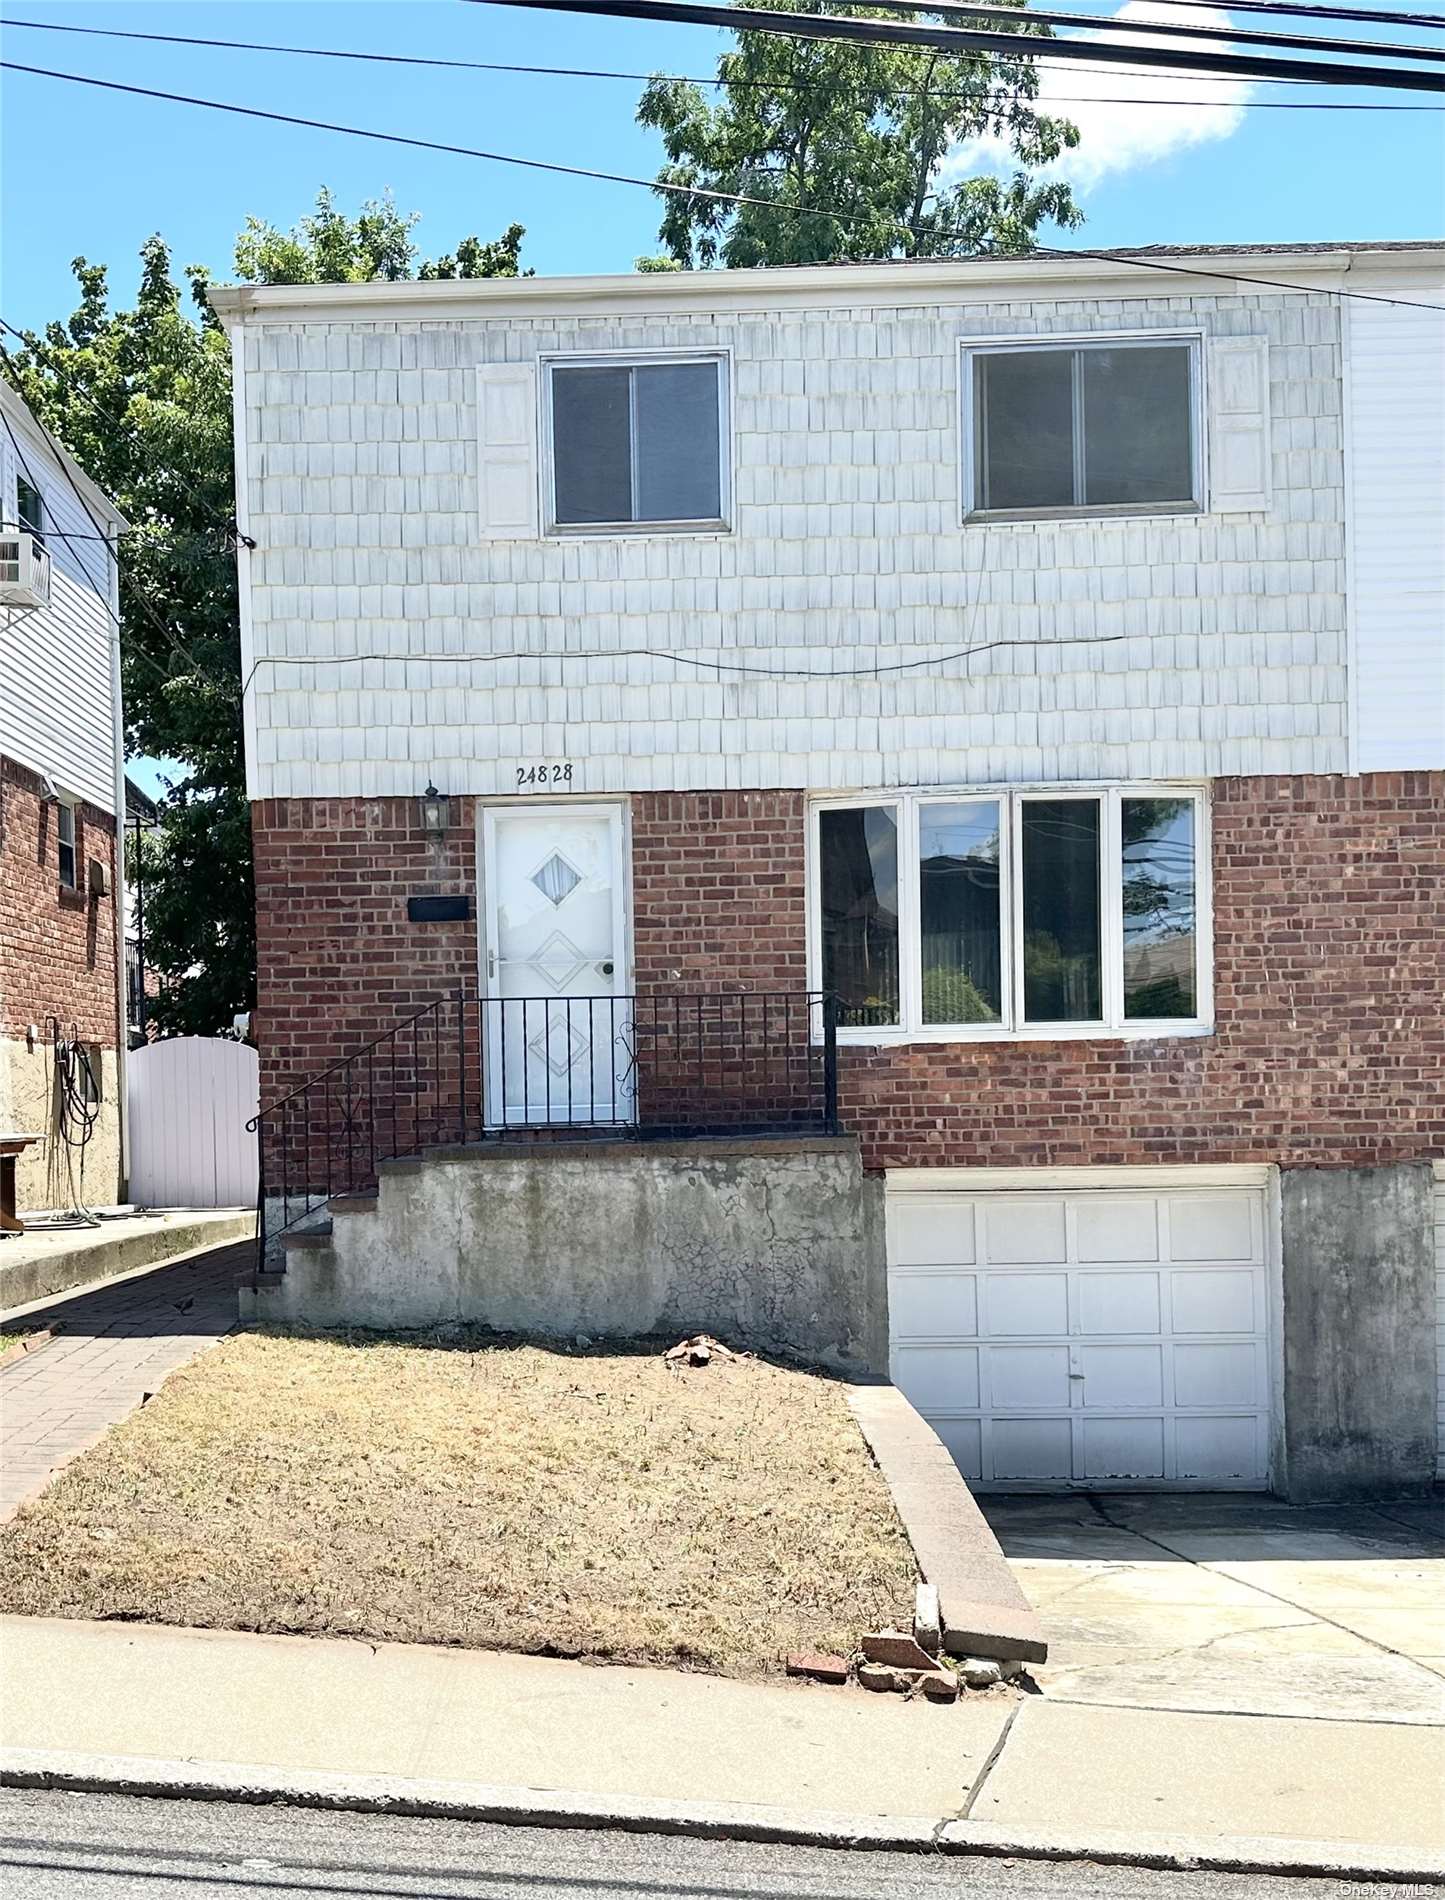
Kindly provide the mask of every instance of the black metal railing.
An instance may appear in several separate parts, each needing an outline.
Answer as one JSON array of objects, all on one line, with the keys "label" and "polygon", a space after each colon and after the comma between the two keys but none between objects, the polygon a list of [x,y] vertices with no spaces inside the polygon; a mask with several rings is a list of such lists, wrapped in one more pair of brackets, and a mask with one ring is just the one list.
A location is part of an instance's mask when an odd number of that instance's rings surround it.
[{"label": "black metal railing", "polygon": [[336,1198],[374,1192],[380,1163],[452,1143],[606,1135],[636,1139],[837,1132],[837,998],[830,992],[726,992],[686,994],[660,990],[624,996],[478,997],[460,991],[433,1001],[267,1105],[250,1124],[259,1134],[258,1240],[261,1259],[270,1243]]}]

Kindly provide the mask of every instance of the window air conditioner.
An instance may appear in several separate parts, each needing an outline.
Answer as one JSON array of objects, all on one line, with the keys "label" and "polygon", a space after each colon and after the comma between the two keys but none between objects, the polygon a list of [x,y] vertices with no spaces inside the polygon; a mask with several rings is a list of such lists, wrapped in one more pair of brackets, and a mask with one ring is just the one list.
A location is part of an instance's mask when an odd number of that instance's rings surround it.
[{"label": "window air conditioner", "polygon": [[51,557],[40,539],[32,533],[8,529],[0,530],[0,605],[35,608],[48,606],[51,598]]}]

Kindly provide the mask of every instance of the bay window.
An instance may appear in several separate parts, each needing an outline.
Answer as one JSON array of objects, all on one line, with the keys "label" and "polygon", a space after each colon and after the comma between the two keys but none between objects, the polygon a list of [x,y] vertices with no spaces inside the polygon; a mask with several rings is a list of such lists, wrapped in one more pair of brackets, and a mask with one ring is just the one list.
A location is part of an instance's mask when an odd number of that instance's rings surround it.
[{"label": "bay window", "polygon": [[899,794],[821,802],[814,812],[811,936],[815,982],[839,996],[839,1029],[845,1040],[1149,1033],[1206,1026],[1208,946],[1198,921],[1207,904],[1206,809],[1202,793],[1188,787]]}]

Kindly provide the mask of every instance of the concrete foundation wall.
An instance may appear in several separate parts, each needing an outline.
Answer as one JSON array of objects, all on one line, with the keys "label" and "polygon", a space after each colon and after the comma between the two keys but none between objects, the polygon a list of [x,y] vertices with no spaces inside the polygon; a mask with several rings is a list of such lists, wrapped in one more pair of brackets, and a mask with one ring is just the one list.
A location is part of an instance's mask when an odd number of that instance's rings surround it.
[{"label": "concrete foundation wall", "polygon": [[460,1321],[523,1333],[615,1337],[708,1330],[734,1345],[791,1352],[851,1370],[887,1371],[887,1319],[881,1186],[865,1178],[855,1141],[823,1138],[674,1144],[606,1143],[573,1148],[470,1150],[384,1167],[376,1212],[338,1213],[330,1246],[290,1250],[284,1275],[255,1297],[257,1318],[332,1326],[415,1328]]},{"label": "concrete foundation wall", "polygon": [[1435,1264],[1433,1254],[1433,1175],[1428,1162],[1384,1167],[1283,1170],[1281,1177],[1283,1300],[1284,1468],[1278,1488],[1293,1502],[1322,1502],[1421,1489],[1433,1481],[1436,1453]]},{"label": "concrete foundation wall", "polygon": [[[65,1145],[59,1135],[60,1112],[52,1049],[48,1042],[0,1037],[0,1124],[5,1130],[43,1135],[46,1139],[25,1149],[16,1162],[17,1205],[22,1214],[70,1206],[72,1197]],[[75,1194],[90,1205],[113,1205],[122,1198],[118,1062],[114,1047],[100,1048],[102,1098],[96,1123],[84,1151],[83,1168],[79,1153],[74,1158]]]}]

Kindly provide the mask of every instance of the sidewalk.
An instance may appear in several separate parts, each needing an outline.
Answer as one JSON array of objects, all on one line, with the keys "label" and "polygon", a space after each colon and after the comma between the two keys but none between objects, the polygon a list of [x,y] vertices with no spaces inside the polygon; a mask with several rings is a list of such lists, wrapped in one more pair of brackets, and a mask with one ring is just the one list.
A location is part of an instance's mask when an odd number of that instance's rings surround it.
[{"label": "sidewalk", "polygon": [[27,1310],[27,1324],[55,1327],[55,1337],[0,1370],[0,1524],[43,1488],[55,1473],[136,1408],[173,1371],[237,1325],[236,1277],[253,1255],[250,1240],[198,1251],[165,1266],[99,1285]]},{"label": "sidewalk", "polygon": [[480,1652],[6,1617],[0,1621],[1,1731],[6,1776],[177,1792],[224,1789],[349,1805],[631,1825],[691,1825],[789,1838],[868,1839],[876,1844],[1128,1859],[1210,1858],[1221,1864],[1372,1870],[1445,1880],[1440,1830],[1445,1731],[1434,1727],[1087,1707],[1031,1697],[976,1697],[950,1708],[803,1684],[761,1683]]}]

